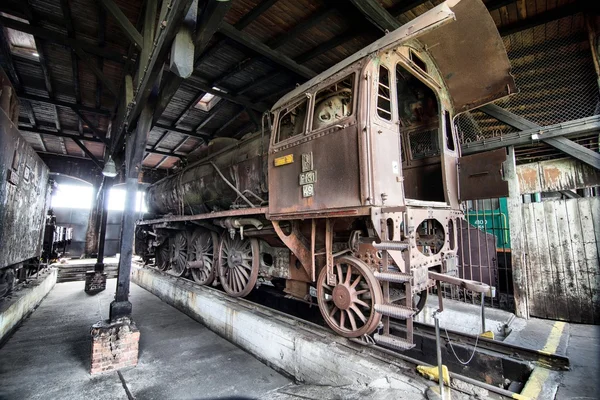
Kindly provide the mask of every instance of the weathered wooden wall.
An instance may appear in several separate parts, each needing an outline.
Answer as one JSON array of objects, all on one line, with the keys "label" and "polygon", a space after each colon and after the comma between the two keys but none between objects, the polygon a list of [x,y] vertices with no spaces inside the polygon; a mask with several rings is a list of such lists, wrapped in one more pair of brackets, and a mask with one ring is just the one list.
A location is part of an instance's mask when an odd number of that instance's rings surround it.
[{"label": "weathered wooden wall", "polygon": [[527,302],[530,316],[563,320],[574,322],[600,324],[600,301],[598,294],[600,283],[600,198],[592,197],[563,200],[556,200],[520,205],[523,223],[523,248],[525,255],[524,265],[527,276]]}]

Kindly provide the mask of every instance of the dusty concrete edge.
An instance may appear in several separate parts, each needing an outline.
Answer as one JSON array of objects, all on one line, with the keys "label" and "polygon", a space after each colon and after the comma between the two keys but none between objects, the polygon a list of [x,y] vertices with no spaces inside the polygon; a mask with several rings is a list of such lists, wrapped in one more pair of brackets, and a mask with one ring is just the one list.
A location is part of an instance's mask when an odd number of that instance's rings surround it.
[{"label": "dusty concrete edge", "polygon": [[58,271],[56,268],[50,268],[41,282],[30,288],[25,288],[16,300],[0,313],[0,347],[2,347],[14,333],[39,305],[56,284]]},{"label": "dusty concrete edge", "polygon": [[192,284],[160,272],[133,265],[132,270],[132,281],[204,325],[216,333],[245,350],[269,366],[294,378],[297,382],[323,386],[351,386],[360,388],[391,389],[396,391],[396,398],[424,398],[426,389],[432,384],[415,373],[414,366],[388,363],[352,346],[342,344],[340,338],[320,327],[309,330],[301,328],[294,318],[278,315],[268,315],[251,309],[219,292]]}]

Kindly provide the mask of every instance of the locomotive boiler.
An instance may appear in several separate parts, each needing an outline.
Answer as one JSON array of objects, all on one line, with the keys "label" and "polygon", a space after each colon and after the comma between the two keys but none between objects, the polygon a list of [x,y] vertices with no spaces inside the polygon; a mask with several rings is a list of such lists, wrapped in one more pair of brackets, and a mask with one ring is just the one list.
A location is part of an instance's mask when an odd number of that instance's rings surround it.
[{"label": "locomotive boiler", "polygon": [[[376,342],[399,349],[412,348],[412,318],[424,305],[428,289],[443,281],[485,294],[491,287],[457,277],[457,219],[463,218],[460,201],[488,196],[493,188],[496,196],[506,195],[507,184],[502,179],[503,151],[461,158],[453,120],[458,114],[506,96],[515,91],[506,52],[491,17],[480,0],[450,0],[401,27],[283,96],[264,117],[271,132],[258,132],[216,151],[172,176],[153,184],[146,193],[151,217],[138,222],[136,252],[150,261],[154,257],[156,267],[180,276],[188,274],[201,285],[218,284],[231,296],[244,296],[262,283],[280,287],[290,296],[306,300],[315,296],[325,322],[336,332],[349,338],[375,333]],[[389,318],[407,321],[405,337],[390,336]]]}]

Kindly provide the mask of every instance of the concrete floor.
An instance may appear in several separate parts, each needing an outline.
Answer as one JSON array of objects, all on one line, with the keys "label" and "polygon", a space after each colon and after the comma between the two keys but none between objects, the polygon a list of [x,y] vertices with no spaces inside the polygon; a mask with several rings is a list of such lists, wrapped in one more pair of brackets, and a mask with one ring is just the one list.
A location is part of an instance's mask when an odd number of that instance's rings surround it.
[{"label": "concrete floor", "polygon": [[106,291],[91,297],[83,292],[83,282],[58,283],[41,304],[0,350],[0,399],[127,399],[126,387],[135,399],[271,398],[269,392],[290,384],[289,380],[190,318],[134,284],[131,288],[131,300],[133,304],[133,317],[141,331],[139,365],[122,371],[123,383],[116,372],[94,377],[89,376],[90,337],[89,332],[92,324],[108,316],[109,305],[115,292],[115,279],[110,279]]},{"label": "concrete floor", "polygon": [[569,331],[569,339],[566,354],[571,360],[572,370],[564,373],[556,396],[556,400],[569,400],[600,399],[600,326],[596,326],[575,324],[570,324]]}]

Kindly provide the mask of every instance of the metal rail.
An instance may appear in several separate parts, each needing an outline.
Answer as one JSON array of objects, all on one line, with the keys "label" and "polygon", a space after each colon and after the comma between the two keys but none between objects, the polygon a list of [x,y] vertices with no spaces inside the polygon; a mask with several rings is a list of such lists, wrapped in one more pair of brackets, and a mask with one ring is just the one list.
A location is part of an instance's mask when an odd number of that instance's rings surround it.
[{"label": "metal rail", "polygon": [[[494,340],[479,336],[480,337],[446,329],[448,336],[443,332],[442,339],[449,340],[456,344],[461,345],[474,346],[477,340],[477,347],[484,350],[495,353],[521,361],[531,362],[535,364],[551,370],[564,371],[570,369],[570,361],[568,357],[557,354],[553,354],[508,343]],[[416,334],[433,338],[435,337],[435,331],[434,327],[423,323],[414,322],[414,330]],[[403,330],[405,328],[400,324],[394,324],[394,328]]]}]

